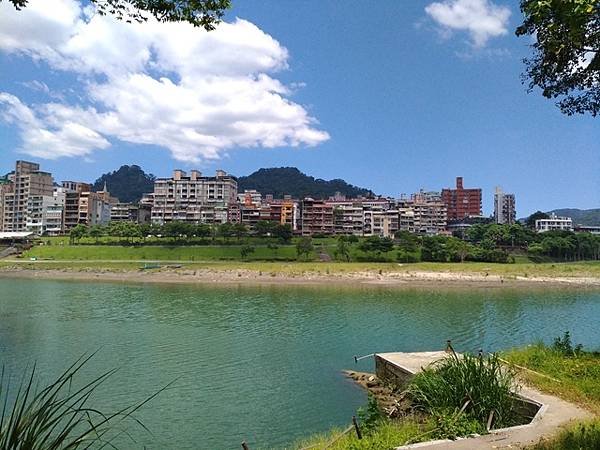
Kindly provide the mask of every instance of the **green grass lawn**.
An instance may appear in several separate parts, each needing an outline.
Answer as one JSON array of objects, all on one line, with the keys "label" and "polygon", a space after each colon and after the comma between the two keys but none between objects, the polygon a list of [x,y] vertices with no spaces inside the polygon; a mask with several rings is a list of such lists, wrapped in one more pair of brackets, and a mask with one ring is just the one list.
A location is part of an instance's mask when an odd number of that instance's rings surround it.
[{"label": "green grass lawn", "polygon": [[379,450],[392,449],[402,444],[409,442],[418,441],[421,439],[426,439],[427,434],[434,426],[430,423],[422,423],[407,419],[401,420],[397,420],[385,421],[370,433],[366,433],[360,441],[353,429],[342,435],[343,430],[339,429],[335,429],[329,432],[313,436],[307,439],[294,444],[291,448],[297,450],[303,449],[320,450]]},{"label": "green grass lawn", "polygon": [[[27,259],[34,257],[38,259],[71,260],[146,260],[179,261],[228,260],[241,260],[241,246],[236,245],[224,246],[129,246],[97,245],[53,246],[37,246],[26,252],[23,256]],[[249,254],[246,259],[255,260],[296,260],[296,250],[294,246],[279,246],[275,248],[261,247],[256,246],[254,252]]]},{"label": "green grass lawn", "polygon": [[[272,237],[259,237],[247,236],[239,240],[234,237],[225,239],[221,237],[211,238],[192,238],[186,239],[185,244],[194,245],[242,245],[247,244],[259,246],[265,246],[269,244],[281,245],[279,239]],[[170,238],[149,237],[144,239],[140,238],[127,239],[111,236],[102,236],[98,238],[84,237],[77,241],[77,244],[88,245],[94,245],[98,244],[107,245],[117,245],[135,243],[135,244],[156,245],[170,246],[177,242]],[[52,246],[65,246],[70,244],[70,240],[69,236],[52,236],[40,238],[39,242]],[[333,247],[338,243],[335,237],[314,237],[312,240],[315,247],[322,245]],[[290,244],[294,245],[301,239],[298,237],[293,237]]]},{"label": "green grass lawn", "polygon": [[[58,244],[60,238],[55,238],[57,241],[51,245],[38,245],[24,253],[21,263],[28,261],[32,258],[55,261],[55,265],[64,260],[62,267],[66,268],[74,262],[88,261],[89,267],[105,268],[108,261],[175,261],[193,264],[201,262],[215,264],[214,268],[232,269],[243,268],[260,271],[272,271],[285,275],[296,275],[310,272],[331,274],[368,271],[381,273],[440,272],[500,276],[508,280],[520,277],[583,277],[600,278],[600,262],[556,263],[543,263],[519,262],[512,264],[485,263],[481,262],[449,263],[430,263],[426,262],[401,264],[394,262],[381,263],[369,262],[321,262],[315,260],[317,252],[313,253],[311,262],[297,261],[296,249],[294,245],[277,245],[274,249],[264,245],[254,245],[255,251],[242,260],[241,255],[241,245],[147,245],[143,246],[119,245],[78,245]],[[334,247],[324,244],[317,249],[334,256]],[[15,263],[11,261],[0,261],[0,266]]]},{"label": "green grass lawn", "polygon": [[[512,350],[504,353],[504,358],[513,363],[546,375],[559,381],[555,381],[523,370],[522,375],[527,382],[541,390],[585,407],[596,415],[600,414],[600,353],[586,352],[580,355],[567,357],[542,344],[538,344],[521,349]],[[543,441],[530,448],[534,450],[547,450],[600,449],[600,418],[584,423],[580,423],[560,432],[554,437]]]},{"label": "green grass lawn", "polygon": [[600,415],[600,354],[586,352],[578,356],[566,357],[542,344],[537,344],[521,349],[512,350],[505,353],[504,358],[513,363],[533,370],[549,376],[559,381],[559,382],[524,371],[521,375],[530,383],[542,390],[567,400],[584,406],[595,413]]}]

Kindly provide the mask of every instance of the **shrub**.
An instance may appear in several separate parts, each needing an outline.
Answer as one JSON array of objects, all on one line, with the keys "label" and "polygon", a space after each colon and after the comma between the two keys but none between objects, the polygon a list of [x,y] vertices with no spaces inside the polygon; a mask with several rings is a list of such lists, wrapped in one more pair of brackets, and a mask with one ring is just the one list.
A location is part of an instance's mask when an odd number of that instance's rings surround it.
[{"label": "shrub", "polygon": [[489,249],[478,247],[477,246],[472,255],[468,255],[467,259],[471,261],[485,262],[498,263],[515,263],[514,258],[511,259],[510,255],[504,250],[500,249]]},{"label": "shrub", "polygon": [[400,250],[397,254],[397,261],[403,263],[415,263],[420,262],[420,258],[418,254],[417,253]]},{"label": "shrub", "polygon": [[486,430],[485,426],[475,419],[467,415],[462,414],[460,410],[447,410],[441,409],[436,411],[431,415],[436,427],[431,437],[434,439],[453,439],[474,434],[485,434]]},{"label": "shrub", "polygon": [[244,259],[250,255],[251,254],[255,252],[255,247],[254,247],[250,245],[243,245],[240,250],[241,258]]},{"label": "shrub", "polygon": [[296,245],[296,250],[298,258],[302,257],[304,254],[304,259],[307,261],[310,255],[315,249],[313,243],[312,238],[308,236],[305,236],[300,239]]},{"label": "shrub", "polygon": [[376,399],[373,395],[369,395],[368,402],[366,407],[362,407],[357,410],[357,414],[359,419],[361,428],[365,433],[369,433],[371,431],[381,422],[384,417],[379,407]]},{"label": "shrub", "polygon": [[516,387],[515,374],[511,369],[503,366],[496,355],[490,355],[485,357],[466,354],[462,356],[452,355],[439,361],[415,376],[407,388],[407,393],[413,404],[415,409],[423,411],[433,416],[461,411],[467,418],[476,420],[479,424],[485,427],[490,419],[495,428],[514,425],[518,422],[514,412],[513,391]]},{"label": "shrub", "polygon": [[553,342],[552,349],[557,352],[564,356],[576,356],[580,355],[583,351],[583,347],[581,344],[577,344],[574,348],[572,343],[570,333],[569,331],[565,331],[562,337],[560,336],[555,338]]},{"label": "shrub", "polygon": [[379,253],[368,252],[368,253],[363,252],[355,254],[354,259],[358,262],[392,262],[393,258],[385,254]]}]

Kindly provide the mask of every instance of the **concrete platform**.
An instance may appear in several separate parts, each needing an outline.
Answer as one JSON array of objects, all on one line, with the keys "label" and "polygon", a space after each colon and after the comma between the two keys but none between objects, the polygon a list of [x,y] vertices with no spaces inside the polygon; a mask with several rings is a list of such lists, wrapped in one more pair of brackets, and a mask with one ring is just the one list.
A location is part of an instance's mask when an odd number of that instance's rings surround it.
[{"label": "concrete platform", "polygon": [[395,365],[403,367],[414,374],[418,372],[423,368],[449,355],[447,352],[441,351],[433,351],[431,352],[416,352],[406,353],[402,352],[382,353],[377,353],[376,355]]},{"label": "concrete platform", "polygon": [[383,353],[378,353],[374,354],[376,371],[378,378],[396,386],[401,388],[409,382],[415,374],[419,372],[425,367],[449,355],[441,350],[433,352],[419,352],[405,353],[401,352]]},{"label": "concrete platform", "polygon": [[[395,450],[408,449],[429,449],[433,450],[452,449],[488,449],[519,448],[536,443],[541,439],[550,437],[558,432],[560,428],[572,422],[588,419],[594,417],[591,413],[577,406],[552,395],[545,394],[533,388],[524,386],[519,393],[519,397],[532,404],[536,405],[538,409],[531,423],[514,427],[493,430],[487,435],[454,440],[431,441],[399,447]],[[376,368],[378,377],[400,385],[406,384],[413,376],[424,368],[448,355],[443,352],[424,352],[408,353],[396,352],[375,354]]]}]

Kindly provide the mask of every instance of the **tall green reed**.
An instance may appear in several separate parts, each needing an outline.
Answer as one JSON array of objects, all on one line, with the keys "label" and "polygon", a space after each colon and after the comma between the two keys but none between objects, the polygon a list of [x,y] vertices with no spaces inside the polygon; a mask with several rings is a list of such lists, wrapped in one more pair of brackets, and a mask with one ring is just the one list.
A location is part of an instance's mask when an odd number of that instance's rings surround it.
[{"label": "tall green reed", "polygon": [[132,414],[167,387],[161,389],[151,396],[135,405],[124,408],[109,414],[104,413],[90,405],[90,400],[95,390],[117,371],[115,369],[105,372],[79,387],[74,387],[73,379],[93,356],[93,354],[79,359],[68,368],[54,381],[39,390],[35,365],[23,374],[19,383],[13,388],[11,378],[6,375],[3,367],[0,376],[0,450],[59,450],[116,448],[115,441],[123,438],[136,442],[127,429],[127,422],[133,421],[145,430],[151,432]]},{"label": "tall green reed", "polygon": [[452,354],[428,367],[415,376],[407,388],[407,395],[412,401],[414,408],[435,416],[449,411],[475,419],[486,428],[492,427],[497,428],[514,425],[519,421],[515,416],[514,401],[514,392],[518,389],[514,371],[501,363],[496,355],[476,356],[469,354],[460,355]]}]

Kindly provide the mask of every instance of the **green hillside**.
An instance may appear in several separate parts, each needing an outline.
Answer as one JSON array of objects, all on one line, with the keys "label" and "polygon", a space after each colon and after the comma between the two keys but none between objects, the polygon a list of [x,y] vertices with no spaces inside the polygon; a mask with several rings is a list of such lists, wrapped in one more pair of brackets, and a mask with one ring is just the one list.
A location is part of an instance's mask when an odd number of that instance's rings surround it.
[{"label": "green hillside", "polygon": [[571,217],[574,224],[582,225],[587,226],[600,226],[600,208],[584,210],[571,208],[565,208],[563,209],[558,209],[548,212],[550,213],[554,213],[558,216],[562,216]]},{"label": "green hillside", "polygon": [[281,197],[286,194],[296,198],[312,197],[317,198],[327,198],[334,195],[338,192],[347,197],[367,196],[367,197],[375,195],[371,190],[352,185],[341,179],[326,180],[314,178],[303,173],[295,167],[282,167],[278,168],[262,168],[248,176],[238,178],[238,189],[241,193],[246,189],[254,189],[260,192],[264,195],[269,194],[273,194],[277,198]]},{"label": "green hillside", "polygon": [[104,174],[95,181],[93,185],[93,191],[101,191],[106,183],[107,188],[111,195],[118,198],[122,202],[137,202],[141,199],[143,194],[153,192],[155,179],[154,175],[145,173],[138,165],[123,165],[118,170]]}]

